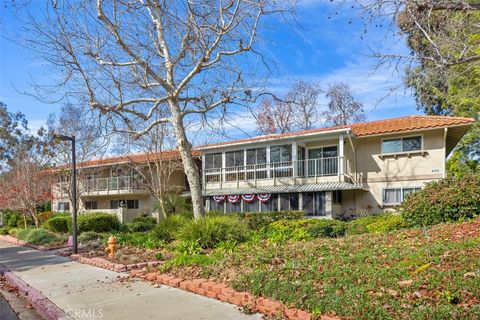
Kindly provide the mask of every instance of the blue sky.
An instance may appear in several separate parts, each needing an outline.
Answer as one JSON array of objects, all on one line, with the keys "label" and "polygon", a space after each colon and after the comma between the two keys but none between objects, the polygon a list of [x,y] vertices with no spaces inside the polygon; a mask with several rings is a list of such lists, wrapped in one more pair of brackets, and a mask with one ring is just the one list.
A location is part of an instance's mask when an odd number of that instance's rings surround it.
[{"label": "blue sky", "polygon": [[[329,83],[341,81],[348,83],[353,89],[357,97],[365,106],[369,120],[415,114],[420,113],[416,109],[414,100],[410,92],[401,88],[401,75],[390,68],[374,71],[377,60],[370,57],[373,48],[386,53],[408,53],[403,40],[387,32],[386,26],[369,27],[366,34],[358,11],[345,7],[338,7],[335,1],[319,0],[304,0],[299,3],[297,14],[298,25],[270,21],[265,26],[261,47],[267,56],[277,64],[270,79],[272,91],[283,92],[293,80],[301,79],[318,83],[325,89]],[[47,66],[36,59],[34,53],[22,46],[15,39],[15,33],[21,25],[6,10],[2,10],[0,19],[0,101],[5,102],[11,111],[21,111],[26,115],[33,130],[44,124],[49,113],[57,111],[61,105],[44,104],[21,92],[31,92],[32,79],[39,83],[48,81],[51,76]],[[243,127],[247,128],[254,127],[251,117],[244,119]],[[393,95],[386,97],[389,89],[400,86]],[[320,106],[327,100],[321,99]]]}]

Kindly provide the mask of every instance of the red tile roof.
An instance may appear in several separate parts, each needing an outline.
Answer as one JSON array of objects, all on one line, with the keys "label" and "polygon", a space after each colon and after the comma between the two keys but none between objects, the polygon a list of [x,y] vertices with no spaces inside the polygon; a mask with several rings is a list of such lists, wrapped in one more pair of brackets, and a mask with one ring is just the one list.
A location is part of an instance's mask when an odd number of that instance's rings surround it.
[{"label": "red tile roof", "polygon": [[[181,158],[178,150],[167,150],[162,152],[156,153],[141,153],[129,155],[125,155],[119,156],[109,157],[101,159],[96,159],[78,163],[77,166],[79,168],[91,167],[114,164],[118,164],[132,162],[148,162],[157,160],[161,159],[166,161],[169,160],[180,160]],[[47,170],[53,172],[54,172],[60,169],[70,167],[68,166],[60,166],[53,168]],[[200,151],[193,150],[192,153],[194,157],[198,158],[200,155]]]},{"label": "red tile roof", "polygon": [[439,116],[409,116],[405,117],[358,123],[349,125],[298,131],[281,134],[274,134],[217,143],[196,147],[196,149],[212,148],[234,144],[238,144],[265,141],[291,137],[295,137],[304,135],[325,132],[329,132],[344,129],[351,129],[353,134],[358,137],[362,137],[375,135],[429,129],[447,127],[453,126],[470,125],[476,120],[472,118],[455,117]]}]

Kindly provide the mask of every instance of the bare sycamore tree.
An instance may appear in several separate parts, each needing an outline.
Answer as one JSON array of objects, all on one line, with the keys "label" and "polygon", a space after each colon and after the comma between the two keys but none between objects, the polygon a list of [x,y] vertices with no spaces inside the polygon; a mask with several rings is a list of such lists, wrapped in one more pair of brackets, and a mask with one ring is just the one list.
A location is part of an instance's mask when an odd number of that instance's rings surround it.
[{"label": "bare sycamore tree", "polygon": [[[191,151],[192,147],[188,140],[185,124],[187,118],[208,118],[210,112],[216,109],[224,111],[233,104],[255,101],[256,96],[252,89],[255,85],[248,76],[248,67],[260,57],[255,46],[259,24],[264,16],[281,11],[275,1],[223,0],[176,1],[164,0],[114,0],[108,1],[67,0],[50,4],[41,18],[31,17],[29,25],[24,32],[30,40],[30,45],[65,76],[61,84],[66,96],[88,103],[90,107],[101,111],[109,121],[114,130],[121,131],[140,137],[162,123],[170,122],[190,187],[194,214],[197,219],[204,214],[199,172]],[[156,110],[164,110],[165,117],[155,118]],[[141,130],[132,125],[143,123]]]},{"label": "bare sycamore tree", "polygon": [[329,100],[326,111],[323,114],[327,124],[338,126],[347,125],[352,123],[364,121],[365,119],[365,115],[362,103],[356,100],[349,85],[345,83],[337,83],[329,85],[326,95]]},{"label": "bare sycamore tree", "polygon": [[104,133],[97,113],[88,109],[70,104],[63,105],[58,114],[50,114],[47,120],[47,126],[49,134],[46,138],[52,141],[45,141],[48,146],[49,152],[52,156],[52,164],[56,165],[59,169],[55,174],[59,181],[58,187],[61,194],[66,194],[72,204],[74,198],[71,181],[71,177],[72,147],[69,141],[63,142],[52,140],[53,134],[58,134],[76,137],[76,160],[80,165],[77,169],[78,182],[77,185],[77,201],[79,201],[80,197],[85,191],[86,186],[83,182],[94,173],[93,169],[83,168],[80,163],[96,158],[102,157],[106,151],[109,143],[109,140]]},{"label": "bare sycamore tree", "polygon": [[[183,179],[174,176],[183,170],[183,166],[175,145],[175,138],[172,133],[172,129],[170,123],[161,123],[144,135],[137,139],[128,136],[121,140],[124,147],[120,150],[126,154],[130,162],[128,163],[134,175],[137,176],[136,180],[142,181],[143,187],[147,188],[151,196],[157,201],[160,212],[163,218],[166,218],[169,213],[165,203],[169,194],[179,194],[182,190],[175,187],[172,182],[173,178]],[[129,143],[124,143],[126,139]]]},{"label": "bare sycamore tree", "polygon": [[256,120],[258,132],[265,135],[277,133],[284,133],[292,131],[294,127],[294,124],[292,120],[294,112],[292,104],[286,103],[284,101],[276,100],[272,98],[266,98],[262,100],[259,108],[254,113]]},{"label": "bare sycamore tree", "polygon": [[295,130],[308,130],[314,128],[319,120],[319,106],[318,99],[322,91],[318,85],[301,80],[294,83],[283,99],[275,98],[264,99],[258,109],[254,114],[257,125],[257,129],[261,134],[283,133]]}]

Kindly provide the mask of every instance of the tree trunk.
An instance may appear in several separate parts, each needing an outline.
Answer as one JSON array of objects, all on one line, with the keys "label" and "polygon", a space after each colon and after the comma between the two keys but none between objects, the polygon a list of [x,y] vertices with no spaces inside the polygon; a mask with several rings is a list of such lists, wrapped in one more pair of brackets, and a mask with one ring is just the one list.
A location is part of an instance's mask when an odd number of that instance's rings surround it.
[{"label": "tree trunk", "polygon": [[162,193],[159,193],[158,195],[157,193],[159,205],[159,208],[163,217],[163,219],[167,218],[167,214],[165,208],[165,201],[163,195],[162,197]]},{"label": "tree trunk", "polygon": [[199,172],[191,152],[191,146],[187,139],[183,122],[183,117],[181,114],[180,109],[177,103],[171,100],[169,103],[172,115],[172,124],[178,148],[182,161],[185,173],[190,186],[193,210],[194,218],[197,220],[204,216],[205,210],[204,212],[202,190]]}]

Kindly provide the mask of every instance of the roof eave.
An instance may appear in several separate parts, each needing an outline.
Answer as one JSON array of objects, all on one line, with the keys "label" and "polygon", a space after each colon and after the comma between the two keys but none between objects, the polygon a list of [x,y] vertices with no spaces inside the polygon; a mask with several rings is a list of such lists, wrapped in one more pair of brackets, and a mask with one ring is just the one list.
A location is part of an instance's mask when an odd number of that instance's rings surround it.
[{"label": "roof eave", "polygon": [[349,133],[353,135],[351,128],[343,128],[341,129],[329,130],[317,132],[303,134],[283,136],[279,137],[266,137],[265,139],[261,139],[249,141],[238,142],[226,143],[219,145],[210,145],[198,147],[195,149],[200,151],[209,150],[221,149],[236,146],[258,144],[265,143],[273,141],[282,141],[295,139],[301,137],[301,138],[306,137],[318,136],[339,133]]}]

